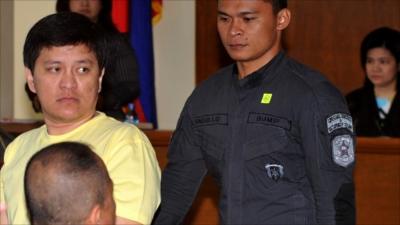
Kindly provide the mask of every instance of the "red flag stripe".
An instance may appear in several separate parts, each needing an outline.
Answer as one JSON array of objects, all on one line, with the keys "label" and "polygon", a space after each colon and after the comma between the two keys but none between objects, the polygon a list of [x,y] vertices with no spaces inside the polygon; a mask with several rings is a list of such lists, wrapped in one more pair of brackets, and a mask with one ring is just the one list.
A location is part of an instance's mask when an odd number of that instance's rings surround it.
[{"label": "red flag stripe", "polygon": [[128,32],[128,20],[129,22],[128,14],[129,4],[128,0],[112,0],[112,18],[114,23],[120,32],[124,33]]}]

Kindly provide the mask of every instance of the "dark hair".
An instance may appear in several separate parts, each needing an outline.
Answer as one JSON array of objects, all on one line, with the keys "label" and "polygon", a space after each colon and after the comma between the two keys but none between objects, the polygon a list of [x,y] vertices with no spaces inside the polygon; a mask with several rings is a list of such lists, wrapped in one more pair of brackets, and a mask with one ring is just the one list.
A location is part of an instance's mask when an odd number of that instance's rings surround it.
[{"label": "dark hair", "polygon": [[[400,31],[395,30],[387,27],[380,27],[370,32],[363,40],[361,45],[360,54],[361,64],[363,69],[365,70],[366,63],[367,61],[367,57],[368,51],[374,48],[384,48],[388,50],[394,57],[398,66],[400,63]],[[371,81],[367,77],[364,85],[372,87],[373,85]],[[397,78],[397,90],[400,86],[400,79]],[[397,72],[397,77],[399,77],[400,71]]]},{"label": "dark hair", "polygon": [[[273,12],[276,14],[281,10],[285,8],[287,8],[287,0],[263,0],[264,2],[268,2],[272,4]],[[218,1],[220,0],[216,0]]]},{"label": "dark hair", "polygon": [[44,148],[32,156],[28,164],[25,172],[24,183],[26,201],[30,219],[33,224],[82,224],[89,214],[91,210],[96,204],[104,206],[106,196],[108,191],[112,190],[112,182],[103,161],[86,145],[77,142],[61,142]]},{"label": "dark hair", "polygon": [[[97,23],[105,29],[105,30],[113,32],[118,32],[118,30],[114,24],[112,20],[111,14],[112,10],[112,1],[110,0],[100,0],[101,2],[101,9],[98,16],[98,20]],[[57,0],[56,5],[56,12],[70,12],[69,4],[70,0]]]},{"label": "dark hair", "polygon": [[263,1],[267,1],[271,3],[273,8],[274,13],[276,14],[281,10],[285,8],[287,8],[287,0],[265,0]]},{"label": "dark hair", "polygon": [[100,68],[105,68],[107,52],[106,37],[103,31],[99,26],[92,22],[86,17],[77,13],[66,12],[64,13],[58,13],[47,16],[38,21],[29,31],[26,38],[23,51],[24,65],[33,72],[35,63],[40,53],[43,48],[56,47],[70,45],[84,44],[95,53]]}]

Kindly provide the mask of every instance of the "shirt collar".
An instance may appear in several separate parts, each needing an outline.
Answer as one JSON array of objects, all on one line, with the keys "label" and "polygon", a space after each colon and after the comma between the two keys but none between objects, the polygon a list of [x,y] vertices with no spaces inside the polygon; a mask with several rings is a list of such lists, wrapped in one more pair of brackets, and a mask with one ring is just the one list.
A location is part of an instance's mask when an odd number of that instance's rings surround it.
[{"label": "shirt collar", "polygon": [[240,79],[239,78],[237,66],[235,63],[232,74],[235,85],[239,88],[243,88],[248,89],[253,88],[260,85],[265,78],[271,76],[276,69],[277,66],[285,54],[281,50],[278,54],[267,63],[260,68],[256,71],[251,74],[250,74],[244,78]]}]

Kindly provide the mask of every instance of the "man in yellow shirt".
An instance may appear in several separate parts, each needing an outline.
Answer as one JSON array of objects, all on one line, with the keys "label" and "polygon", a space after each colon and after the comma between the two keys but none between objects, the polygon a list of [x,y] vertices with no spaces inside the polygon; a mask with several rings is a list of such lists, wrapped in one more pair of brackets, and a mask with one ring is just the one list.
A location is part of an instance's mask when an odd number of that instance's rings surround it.
[{"label": "man in yellow shirt", "polygon": [[115,203],[112,196],[113,190],[113,185],[106,168],[100,157],[91,150],[89,146],[76,142],[61,142],[46,147],[34,154],[27,165],[24,178],[24,184],[26,196],[26,200],[31,222],[34,225],[71,224],[80,224],[84,225],[101,224],[115,224]]},{"label": "man in yellow shirt", "polygon": [[116,204],[116,224],[149,224],[160,202],[160,170],[153,148],[145,135],[133,125],[121,123],[95,110],[98,96],[107,61],[107,40],[100,28],[84,16],[74,13],[58,13],[43,18],[32,27],[27,36],[24,46],[24,55],[25,75],[30,90],[37,94],[41,105],[45,124],[41,127],[22,134],[7,147],[0,176],[0,223],[21,224],[29,224],[24,194],[23,179],[25,169],[30,157],[42,148],[55,143],[65,141],[78,141],[90,145],[93,149],[104,161],[114,185],[113,193]]}]

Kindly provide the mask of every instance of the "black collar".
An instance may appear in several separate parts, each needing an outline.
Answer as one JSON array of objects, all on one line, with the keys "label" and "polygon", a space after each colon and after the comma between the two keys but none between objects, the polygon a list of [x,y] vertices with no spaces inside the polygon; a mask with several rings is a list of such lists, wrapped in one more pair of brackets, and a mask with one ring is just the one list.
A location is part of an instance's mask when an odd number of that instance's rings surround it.
[{"label": "black collar", "polygon": [[233,69],[232,76],[234,82],[236,87],[242,89],[250,89],[259,86],[266,77],[270,77],[276,71],[277,65],[279,65],[283,58],[285,54],[283,51],[280,51],[275,57],[259,69],[251,74],[250,74],[244,78],[240,79],[239,78],[237,65],[235,64]]}]

